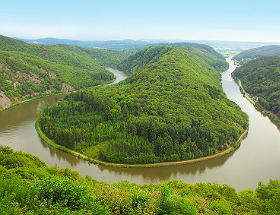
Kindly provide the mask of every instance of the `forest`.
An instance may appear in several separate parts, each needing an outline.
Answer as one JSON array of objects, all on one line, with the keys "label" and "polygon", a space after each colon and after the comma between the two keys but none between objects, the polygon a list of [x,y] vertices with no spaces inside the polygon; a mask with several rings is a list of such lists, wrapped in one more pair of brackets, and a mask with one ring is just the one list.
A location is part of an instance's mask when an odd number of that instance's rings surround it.
[{"label": "forest", "polygon": [[67,92],[105,84],[113,81],[114,76],[111,72],[104,70],[104,66],[116,67],[119,62],[134,53],[133,51],[120,51],[92,49],[58,44],[54,46],[50,46],[30,44],[17,40],[2,36],[0,36],[0,90],[13,102],[31,98],[45,96],[51,92]]},{"label": "forest", "polygon": [[266,184],[259,182],[258,187],[254,190],[251,188],[236,192],[235,188],[225,184],[221,185],[216,183],[205,183],[189,184],[175,180],[165,181],[159,184],[151,184],[139,185],[126,181],[122,181],[111,184],[97,181],[88,176],[82,178],[79,173],[68,168],[60,169],[56,166],[48,166],[36,156],[20,151],[15,151],[9,147],[0,145],[0,210],[2,215],[11,214],[15,215],[22,214],[39,214],[43,215],[48,214],[77,214],[98,215],[121,214],[153,214],[157,215],[170,214],[174,214],[178,215],[183,214],[193,215],[198,214],[278,214],[280,210],[280,191],[280,180],[271,180]]},{"label": "forest", "polygon": [[[223,56],[217,52],[211,47],[206,45],[193,43],[169,43],[167,44],[157,44],[154,46],[158,46],[162,45],[167,46],[179,47],[186,50],[191,53],[201,58],[218,71],[223,72],[221,71],[225,71],[228,67],[228,64]],[[147,55],[143,56],[143,52],[148,53],[144,50],[140,51],[136,53],[136,54],[129,57],[119,64],[117,68],[122,71],[124,71],[132,73],[143,68],[146,64],[151,63],[156,60],[155,57],[160,58],[164,53],[163,49],[160,53],[156,53],[156,49],[153,49],[155,53],[149,52],[149,55]],[[143,62],[139,62],[139,56],[141,56],[141,61]],[[150,63],[150,60],[154,60],[152,61]]]},{"label": "forest", "polygon": [[251,97],[258,97],[258,102],[256,105],[264,109],[271,111],[280,117],[280,56],[266,56],[255,60],[253,60],[242,66],[236,69],[232,74],[234,78],[240,80],[245,91],[249,93]]},{"label": "forest", "polygon": [[[240,136],[248,126],[248,117],[235,103],[227,99],[222,89],[220,73],[201,58],[181,48],[168,46],[157,46],[148,48],[135,54],[131,61],[137,62],[138,71],[133,73],[130,77],[116,85],[92,88],[88,90],[83,90],[66,95],[65,99],[52,106],[42,105],[39,116],[39,123],[42,130],[49,138],[61,145],[82,153],[92,158],[99,159],[106,162],[136,164],[186,160],[215,154],[231,147],[235,147]],[[135,65],[131,63],[127,65]]]},{"label": "forest", "polygon": [[280,54],[280,46],[276,45],[270,45],[268,46],[264,46],[247,50],[244,51],[234,56],[233,59],[234,60],[238,61],[239,66],[240,65],[243,65],[250,61],[251,60],[259,58],[263,56],[279,56]]}]

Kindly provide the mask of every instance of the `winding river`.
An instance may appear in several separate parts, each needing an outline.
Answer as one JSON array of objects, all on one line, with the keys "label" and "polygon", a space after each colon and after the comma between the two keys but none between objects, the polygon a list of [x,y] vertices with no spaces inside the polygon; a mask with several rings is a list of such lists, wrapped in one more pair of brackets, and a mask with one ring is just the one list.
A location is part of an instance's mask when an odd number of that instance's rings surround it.
[{"label": "winding river", "polygon": [[[127,169],[95,165],[54,148],[45,143],[37,134],[34,126],[36,119],[36,110],[40,102],[44,101],[50,104],[55,103],[55,96],[39,99],[24,103],[6,110],[0,113],[0,144],[9,146],[16,150],[21,150],[38,156],[49,165],[56,165],[62,168],[68,167],[79,172],[83,176],[88,175],[97,180],[111,183],[126,179],[130,182],[141,184],[148,183],[159,183],[164,180],[174,179],[181,180],[187,183],[208,182],[214,182],[231,185],[238,191],[250,188],[256,188],[259,180],[266,183],[271,179],[278,179],[280,175],[280,130],[278,126],[265,115],[254,108],[254,106],[246,100],[240,92],[238,86],[231,77],[231,73],[235,68],[233,62],[228,58],[230,66],[228,70],[222,73],[222,83],[224,91],[229,99],[237,103],[249,116],[250,123],[249,130],[247,137],[243,140],[239,149],[223,156],[209,160],[196,163],[170,167],[136,169]],[[110,69],[115,74],[117,78],[116,82],[126,78],[128,75],[116,70]]]}]

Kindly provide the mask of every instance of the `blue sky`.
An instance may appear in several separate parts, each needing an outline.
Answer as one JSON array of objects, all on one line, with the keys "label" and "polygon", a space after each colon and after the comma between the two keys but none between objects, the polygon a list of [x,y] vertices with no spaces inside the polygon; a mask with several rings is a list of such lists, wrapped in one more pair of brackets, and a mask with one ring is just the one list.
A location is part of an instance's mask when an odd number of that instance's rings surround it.
[{"label": "blue sky", "polygon": [[241,41],[276,42],[280,42],[280,0],[236,0],[232,1],[212,0],[94,0],[79,0],[75,1],[67,0],[46,0],[42,1],[26,0],[0,0],[0,34],[11,37],[16,37],[30,39],[49,37],[65,39],[90,40],[118,40],[123,39],[146,40],[218,40]]}]

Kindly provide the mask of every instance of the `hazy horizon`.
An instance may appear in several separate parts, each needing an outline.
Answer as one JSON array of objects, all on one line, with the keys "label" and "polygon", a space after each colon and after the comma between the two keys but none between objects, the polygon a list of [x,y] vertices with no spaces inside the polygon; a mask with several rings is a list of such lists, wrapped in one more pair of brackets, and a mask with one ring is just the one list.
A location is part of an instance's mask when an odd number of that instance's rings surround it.
[{"label": "hazy horizon", "polygon": [[30,39],[51,38],[75,40],[90,41],[127,40],[140,40],[144,41],[148,40],[185,41],[198,40],[219,41],[264,42],[280,43],[280,30],[278,26],[280,19],[278,12],[278,8],[280,8],[280,1],[271,0],[267,1],[254,0],[229,2],[220,0],[213,1],[201,0],[194,1],[184,0],[146,0],[138,1],[120,0],[116,1],[108,0],[98,1],[94,0],[68,1],[63,0],[57,1],[51,0],[44,2],[29,0],[23,1],[12,0],[3,2],[2,3],[0,18],[3,20],[0,25],[0,34],[10,37],[15,37],[23,39]]}]

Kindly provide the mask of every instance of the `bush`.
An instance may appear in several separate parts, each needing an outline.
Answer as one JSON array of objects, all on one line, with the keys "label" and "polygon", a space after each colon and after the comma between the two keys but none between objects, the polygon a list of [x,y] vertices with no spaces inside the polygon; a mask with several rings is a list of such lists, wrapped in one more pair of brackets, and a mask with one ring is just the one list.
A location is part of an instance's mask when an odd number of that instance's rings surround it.
[{"label": "bush", "polygon": [[85,186],[81,183],[76,181],[72,181],[68,179],[60,179],[52,177],[36,181],[38,188],[40,194],[39,196],[41,200],[47,200],[50,204],[57,205],[70,208],[72,210],[88,210],[93,212],[93,214],[109,214],[107,206],[102,204],[104,202],[97,202],[95,196],[91,195]]},{"label": "bush", "polygon": [[161,214],[172,214],[176,215],[183,214],[187,214],[189,215],[196,214],[198,211],[194,205],[188,200],[187,199],[178,197],[170,194],[171,190],[166,184],[162,184],[161,193],[161,195],[159,201],[158,213]]}]

